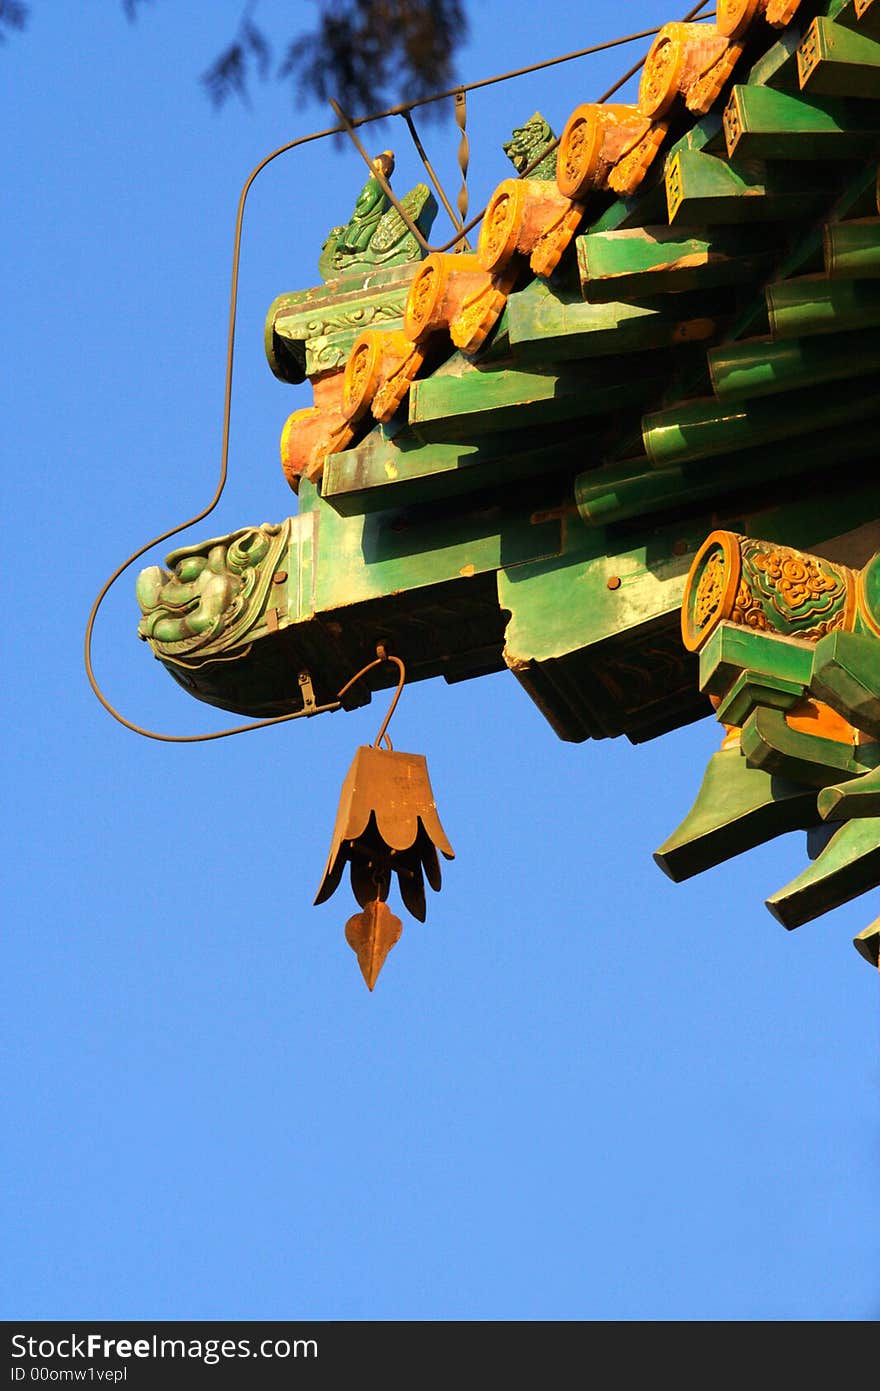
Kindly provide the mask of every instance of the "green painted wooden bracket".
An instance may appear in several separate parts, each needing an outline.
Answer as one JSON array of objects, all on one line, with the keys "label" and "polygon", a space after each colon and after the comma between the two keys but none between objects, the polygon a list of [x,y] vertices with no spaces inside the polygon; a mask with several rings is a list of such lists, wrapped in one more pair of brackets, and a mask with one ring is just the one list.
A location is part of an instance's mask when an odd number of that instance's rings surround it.
[{"label": "green painted wooden bracket", "polygon": [[762,161],[745,161],[737,165],[701,151],[684,149],[678,151],[667,160],[665,171],[668,218],[670,224],[713,224],[752,223],[804,217],[821,204],[822,194],[806,170],[766,164]]},{"label": "green painted wooden bracket", "polygon": [[574,294],[554,294],[543,282],[535,281],[523,291],[510,297],[507,306],[510,344],[517,361],[524,364],[554,362],[620,353],[638,352],[705,340],[716,330],[703,294],[672,296],[673,303],[652,306],[641,303],[587,303]]},{"label": "green painted wooden bracket", "polygon": [[880,965],[880,919],[871,924],[853,939],[853,944],[858,952],[868,963],[876,968]]},{"label": "green painted wooden bracket", "polygon": [[756,768],[749,767],[737,745],[712,754],[696,800],[688,815],[654,855],[655,862],[675,882],[680,882],[785,833],[806,829],[816,821],[816,792]]},{"label": "green painted wooden bracket", "polygon": [[793,929],[877,886],[880,882],[880,817],[870,817],[846,822],[832,838],[820,856],[789,884],[766,901],[770,911],[786,928]]},{"label": "green painted wooden bracket", "polygon": [[699,234],[696,229],[672,229],[665,225],[608,232],[591,232],[577,238],[575,242],[582,293],[591,302],[601,302],[751,282],[769,269],[772,259],[765,234],[759,246],[751,229],[727,228]]},{"label": "green painted wooden bracket", "polygon": [[810,687],[813,694],[833,708],[857,728],[875,738],[880,738],[880,640],[875,636],[837,630],[821,639],[814,651]]},{"label": "green painted wooden bracket", "polygon": [[869,154],[880,140],[880,107],[870,102],[862,105],[801,94],[797,96],[766,87],[737,84],[732,89],[723,117],[728,154],[739,159],[797,160],[849,159]]},{"label": "green painted wooden bracket", "polygon": [[821,788],[846,779],[857,777],[876,766],[880,757],[880,748],[872,744],[853,747],[816,735],[793,729],[785,722],[784,711],[764,705],[755,709],[742,727],[742,750],[749,765],[811,787]]},{"label": "green painted wooden bracket", "polygon": [[[589,232],[611,231],[657,224],[665,221],[667,208],[665,186],[659,162],[649,172],[647,177],[635,195],[617,200],[608,206],[588,227]],[[680,150],[702,150],[724,152],[724,142],[721,113],[712,111],[695,122],[671,147],[668,153],[670,157]]]},{"label": "green painted wooden bracket", "polygon": [[745,669],[736,679],[719,704],[716,711],[717,718],[724,724],[740,728],[744,726],[752,714],[761,709],[771,709],[781,711],[793,709],[805,696],[806,690],[801,682],[787,679],[774,673],[770,674]]},{"label": "green painted wooden bracket", "polygon": [[801,88],[812,94],[873,99],[880,97],[880,43],[865,32],[858,32],[818,15],[807,30],[797,51],[798,77]]},{"label": "green painted wooden bracket", "polygon": [[825,821],[834,822],[863,817],[880,816],[880,768],[872,770],[849,782],[827,786],[820,791],[817,804],[820,815]]},{"label": "green painted wooden bracket", "polygon": [[722,699],[728,694],[743,673],[747,671],[758,677],[781,680],[800,688],[802,694],[806,694],[812,672],[813,644],[798,639],[766,634],[731,622],[721,622],[700,651],[700,688],[708,695]]}]

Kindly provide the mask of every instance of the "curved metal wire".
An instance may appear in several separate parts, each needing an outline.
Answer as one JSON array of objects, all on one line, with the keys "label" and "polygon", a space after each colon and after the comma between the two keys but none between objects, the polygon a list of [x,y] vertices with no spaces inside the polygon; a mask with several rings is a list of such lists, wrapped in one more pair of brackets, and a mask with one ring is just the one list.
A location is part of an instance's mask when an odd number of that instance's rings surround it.
[{"label": "curved metal wire", "polygon": [[209,741],[340,708],[337,702],[214,732],[188,736],[164,734],[141,726],[123,716],[111,703],[101,689],[94,672],[91,651],[93,629],[101,606],[109,590],[129,567],[149,550],[205,519],[217,506],[227,482],[233,370],[242,225],[247,196],[257,176],[280,155],[300,146],[338,132],[330,130],[313,133],[282,145],[265,157],[253,168],[243,184],[238,202],[233,249],[220,473],[213,497],[206,507],[192,517],[146,542],[117,567],[101,588],[90,610],[85,632],[84,657],[87,678],[95,696],[111,716],[134,733],[162,742],[193,743]]},{"label": "curved metal wire", "polygon": [[397,688],[382,725],[373,744],[373,748],[378,748],[384,739],[388,751],[393,751],[393,746],[387,734],[387,729],[399,701],[406,678],[404,662],[396,656],[386,653],[384,646],[380,643],[377,647],[377,658],[366,665],[351,678],[338,693],[337,699],[340,703],[345,694],[370,671],[386,662],[390,662],[398,666],[399,674]]}]

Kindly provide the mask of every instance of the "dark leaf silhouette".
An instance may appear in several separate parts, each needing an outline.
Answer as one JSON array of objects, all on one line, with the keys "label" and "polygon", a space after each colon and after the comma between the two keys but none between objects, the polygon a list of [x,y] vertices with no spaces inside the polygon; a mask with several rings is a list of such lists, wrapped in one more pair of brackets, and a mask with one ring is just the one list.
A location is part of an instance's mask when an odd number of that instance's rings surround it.
[{"label": "dark leaf silhouette", "polygon": [[279,77],[292,79],[296,96],[324,101],[334,95],[348,111],[358,114],[397,102],[417,100],[452,84],[454,54],[468,32],[465,10],[461,0],[331,0],[322,8],[316,29],[299,36],[289,45],[279,70]]},{"label": "dark leaf silhouette", "polygon": [[23,30],[26,26],[28,15],[28,8],[17,0],[0,0],[0,43],[6,43],[6,30]]},{"label": "dark leaf silhouette", "polygon": [[[454,83],[454,56],[468,33],[464,0],[316,0],[317,23],[289,40],[273,76],[291,83],[294,100],[335,98],[354,115],[397,103],[418,100]],[[199,79],[213,105],[220,108],[232,97],[248,105],[250,78],[264,81],[273,77],[272,47],[254,17],[258,0],[249,0],[242,12],[236,31]],[[10,31],[25,29],[31,7],[22,0],[0,0],[0,43],[5,43]],[[126,17],[133,22],[149,0],[119,0]],[[439,104],[426,107],[426,116],[439,114]]]},{"label": "dark leaf silhouette", "polygon": [[236,41],[229,45],[217,58],[208,70],[202,76],[201,80],[212,103],[218,108],[223,106],[230,97],[237,96],[247,105],[249,101],[247,89],[248,64],[246,51],[241,43]]}]

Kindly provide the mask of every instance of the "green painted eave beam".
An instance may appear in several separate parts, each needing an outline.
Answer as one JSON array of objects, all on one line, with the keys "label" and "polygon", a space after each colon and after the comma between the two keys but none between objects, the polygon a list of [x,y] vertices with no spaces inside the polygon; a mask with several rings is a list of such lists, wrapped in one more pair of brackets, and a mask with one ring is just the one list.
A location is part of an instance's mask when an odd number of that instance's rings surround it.
[{"label": "green painted eave beam", "polygon": [[[677,510],[646,527],[590,528],[574,515],[564,515],[561,555],[499,571],[499,605],[510,613],[505,639],[505,660],[562,738],[611,737],[623,733],[637,742],[710,712],[708,705],[687,697],[698,685],[697,663],[685,653],[677,624],[683,589],[693,555],[714,525],[806,550],[821,550],[823,542],[851,531],[880,508],[880,482],[862,483],[857,473],[852,483],[827,495],[792,489],[792,500],[758,501],[759,492],[698,511]],[[778,663],[770,638],[731,625],[737,650],[725,652],[729,668],[722,695],[755,656],[754,647],[746,654],[746,641],[756,635],[772,648],[767,661]],[[624,699],[638,670],[653,693],[651,701],[635,712],[626,709]],[[800,674],[808,678],[813,645],[803,644],[807,654]],[[665,677],[658,682],[647,674],[661,660]]]},{"label": "green painted eave beam", "polygon": [[345,516],[432,503],[491,488],[506,490],[520,481],[579,467],[591,454],[598,460],[601,444],[600,432],[549,426],[487,435],[477,441],[423,442],[407,429],[391,439],[380,426],[357,447],[327,458],[322,484],[322,498],[333,510]]},{"label": "green painted eave beam", "polygon": [[851,333],[776,340],[763,338],[722,345],[708,350],[707,357],[713,389],[719,400],[732,401],[779,393],[880,372],[880,330],[870,329]]},{"label": "green painted eave beam", "polygon": [[804,276],[780,281],[766,286],[765,295],[771,331],[775,337],[790,337],[811,334],[837,333],[843,330],[865,328],[880,324],[880,285],[876,280],[836,279],[814,276]]},{"label": "green painted eave beam", "polygon": [[[577,516],[564,518],[562,554],[554,559],[522,564],[499,581],[500,604],[514,613],[514,625],[507,630],[511,650],[542,661],[558,657],[575,647],[598,641],[678,607],[693,554],[714,523],[807,551],[858,526],[865,516],[874,516],[880,506],[880,481],[859,483],[826,497],[802,492],[786,502],[756,503],[755,498],[700,513],[678,513],[641,530],[628,525],[617,530],[586,527]],[[744,668],[776,670],[780,641],[791,642],[807,651],[795,673],[783,668],[779,674],[808,683],[814,646],[795,639],[776,639],[730,623],[719,625],[704,652],[722,631],[717,658],[707,657],[725,665],[717,693],[723,695]],[[764,647],[768,653],[763,663],[756,654]],[[572,592],[583,596],[582,602],[572,604]],[[708,664],[703,675],[709,680]]]},{"label": "green painted eave beam", "polygon": [[[586,532],[586,548],[582,542],[555,561],[525,565],[513,571],[503,566],[499,576],[499,601],[512,614],[506,633],[505,661],[514,669],[530,662],[556,660],[674,611],[680,606],[688,565],[672,549],[680,539],[692,555],[699,542],[700,519],[646,535],[631,535],[612,539],[600,532]],[[577,532],[576,517],[566,529]]]},{"label": "green painted eave beam", "polygon": [[577,238],[576,247],[582,291],[585,299],[595,302],[636,298],[657,294],[751,282],[769,270],[771,258],[765,235],[762,247],[746,229],[717,229],[707,233],[702,229],[673,229],[663,225],[610,232],[590,233]]},{"label": "green painted eave beam", "polygon": [[723,116],[729,156],[777,160],[845,159],[868,153],[880,143],[880,104],[850,102],[802,95],[796,96],[766,87],[739,85],[733,87]]},{"label": "green painted eave beam", "polygon": [[[630,197],[614,200],[586,229],[591,232],[619,230],[657,223],[665,216],[666,208],[662,171],[657,160],[638,192]],[[723,150],[724,141],[720,114],[713,111],[696,121],[669,149],[670,155],[681,149],[694,149]]]},{"label": "green painted eave beam", "polygon": [[784,888],[771,896],[766,902],[772,914],[788,929],[793,929],[875,887],[880,883],[880,817],[867,817],[844,823],[818,858]]},{"label": "green painted eave beam", "polygon": [[815,470],[870,458],[877,452],[877,421],[870,421],[844,432],[838,429],[776,443],[770,457],[764,447],[661,468],[652,467],[649,460],[585,470],[574,479],[574,498],[580,516],[587,525],[600,527],[723,498],[740,491],[763,486]]},{"label": "green painted eave beam", "polygon": [[[800,274],[822,251],[826,226],[878,210],[876,206],[877,165],[869,161],[863,168],[859,169],[839,194],[830,210],[819,223],[812,223],[803,235],[795,235],[777,270],[777,279],[781,281]],[[767,320],[766,298],[762,289],[752,300],[728,332],[727,341],[731,341],[763,331]]]},{"label": "green painted eave beam", "polygon": [[668,159],[664,170],[669,224],[731,224],[794,219],[807,215],[822,203],[823,190],[809,174],[807,166],[769,165],[761,161],[730,162],[701,151],[681,149]]},{"label": "green painted eave beam", "polygon": [[805,33],[797,52],[798,78],[801,88],[811,94],[880,100],[880,42],[861,30],[857,31],[818,15]]},{"label": "green painted eave beam", "polygon": [[316,614],[326,614],[370,599],[395,599],[417,589],[452,582],[463,587],[498,568],[558,556],[562,547],[560,517],[536,517],[537,502],[519,498],[503,504],[450,508],[433,506],[402,515],[397,510],[345,517],[319,499],[314,555],[313,600]]},{"label": "green painted eave beam", "polygon": [[852,278],[871,278],[880,277],[880,217],[870,217],[830,225],[825,228],[824,255],[826,272],[829,277]]},{"label": "green painted eave beam", "polygon": [[380,428],[354,449],[327,457],[322,482],[322,499],[337,512],[346,516],[432,502],[526,477],[534,468],[529,454],[516,447],[523,442],[496,436],[480,444],[434,442],[428,445],[408,433],[400,440],[390,440]]},{"label": "green painted eave beam", "polygon": [[426,441],[468,440],[483,434],[603,415],[618,408],[654,400],[662,389],[663,375],[660,364],[646,372],[629,371],[615,359],[608,363],[600,359],[577,367],[539,372],[508,370],[485,371],[473,370],[460,376],[435,376],[413,384],[409,399],[409,422],[414,433]]},{"label": "green painted eave beam", "polygon": [[[818,393],[812,389],[734,403],[721,402],[712,398],[685,403],[644,416],[642,431],[645,452],[657,468],[783,441],[833,427],[849,427],[852,423],[880,414],[880,380],[869,377],[835,385],[833,390]],[[768,461],[767,474],[772,473],[772,464]]]},{"label": "green painted eave beam", "polygon": [[675,882],[680,882],[785,833],[808,828],[816,820],[816,799],[813,791],[771,776],[760,769],[748,767],[738,746],[717,751],[710,759],[696,800],[688,815],[654,855],[655,863]]},{"label": "green painted eave beam", "polygon": [[517,361],[527,365],[630,352],[640,352],[704,340],[715,332],[718,323],[710,316],[715,308],[700,297],[673,296],[659,306],[616,301],[594,304],[570,294],[553,294],[544,283],[536,281],[523,292],[510,296],[507,307],[511,348]]}]

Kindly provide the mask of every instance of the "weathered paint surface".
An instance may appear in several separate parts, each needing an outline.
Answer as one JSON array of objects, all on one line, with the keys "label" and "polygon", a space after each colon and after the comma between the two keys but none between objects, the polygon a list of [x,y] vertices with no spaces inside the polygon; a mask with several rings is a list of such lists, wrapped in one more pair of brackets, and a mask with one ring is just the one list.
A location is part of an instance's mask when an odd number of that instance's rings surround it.
[{"label": "weathered paint surface", "polygon": [[[325,704],[384,642],[402,655],[412,679],[465,679],[509,667],[561,738],[651,737],[717,708],[739,730],[711,764],[696,806],[658,855],[667,871],[680,878],[782,831],[823,819],[844,823],[811,868],[770,903],[788,926],[844,900],[877,877],[880,777],[873,741],[880,736],[877,561],[880,487],[861,465],[875,459],[880,403],[880,0],[837,0],[801,7],[793,0],[719,10],[714,24],[667,24],[657,36],[633,107],[577,107],[541,177],[501,182],[472,253],[423,255],[381,185],[394,160],[380,154],[346,224],[333,228],[320,261],[326,284],[275,300],[266,327],[266,356],[282,382],[313,381],[315,405],[289,416],[282,454],[300,514],[277,528],[248,528],[171,558],[171,573],[142,576],[143,634],[177,681],[198,698],[252,715],[297,710],[307,688]],[[794,588],[783,604],[741,554],[746,586],[712,633],[683,644],[679,621],[697,587],[703,607],[717,576],[693,580],[692,561],[719,530],[753,538],[815,584],[816,616]],[[376,907],[350,931],[369,985],[396,930]],[[271,533],[271,555],[239,554],[243,534]],[[536,116],[510,142],[517,159],[546,126]],[[345,702],[363,701],[389,681],[378,671]],[[406,197],[419,217],[432,211],[422,187]],[[858,578],[835,591],[839,566]],[[751,617],[730,631],[747,599]],[[870,958],[878,933],[861,944]]]}]

